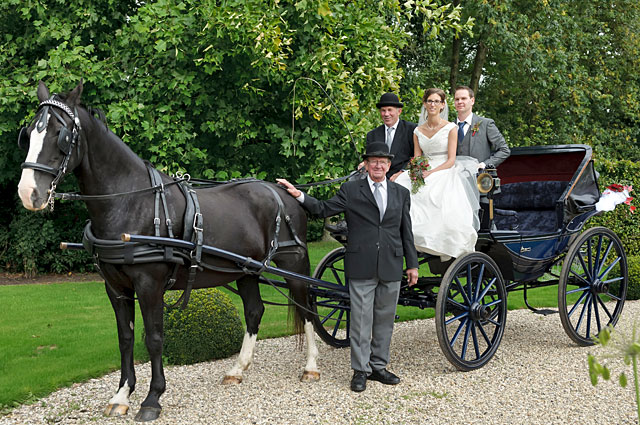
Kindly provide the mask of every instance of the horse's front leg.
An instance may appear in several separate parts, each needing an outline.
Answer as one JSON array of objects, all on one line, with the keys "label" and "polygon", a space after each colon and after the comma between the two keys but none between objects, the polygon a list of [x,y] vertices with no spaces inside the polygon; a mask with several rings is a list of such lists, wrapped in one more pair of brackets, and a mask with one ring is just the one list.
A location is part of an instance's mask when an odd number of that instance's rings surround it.
[{"label": "horse's front leg", "polygon": [[145,342],[150,358],[152,375],[148,394],[135,418],[136,421],[150,421],[158,418],[162,410],[159,400],[166,387],[166,382],[164,374],[162,360],[163,338],[163,279],[155,279],[149,275],[140,273],[135,286],[145,327]]},{"label": "horse's front leg", "polygon": [[304,324],[304,329],[307,346],[307,360],[301,379],[302,382],[312,382],[320,380],[320,372],[317,365],[318,350],[315,338],[315,333],[312,322],[305,317]]},{"label": "horse's front leg", "polygon": [[238,290],[243,302],[246,327],[246,332],[243,341],[242,347],[234,365],[226,374],[222,381],[223,384],[238,384],[242,382],[243,377],[243,373],[252,363],[259,325],[264,311],[264,306],[260,296],[257,277],[249,275],[237,280]]},{"label": "horse's front leg", "polygon": [[121,377],[117,393],[110,399],[104,413],[108,416],[122,416],[127,414],[130,405],[129,398],[130,394],[134,391],[136,382],[133,351],[134,341],[135,305],[133,291],[125,288],[116,290],[114,285],[105,283],[106,290],[115,313],[118,334],[119,346],[121,357]]}]

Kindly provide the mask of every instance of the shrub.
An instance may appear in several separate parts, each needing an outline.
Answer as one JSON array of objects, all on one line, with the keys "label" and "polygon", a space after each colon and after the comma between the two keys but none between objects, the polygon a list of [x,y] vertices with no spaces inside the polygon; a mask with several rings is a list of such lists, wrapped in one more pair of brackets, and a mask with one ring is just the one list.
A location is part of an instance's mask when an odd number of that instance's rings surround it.
[{"label": "shrub", "polygon": [[640,255],[634,256],[628,256],[628,285],[627,300],[636,300],[640,299]]},{"label": "shrub", "polygon": [[[186,309],[177,308],[164,308],[164,337],[163,350],[166,361],[170,364],[189,364],[216,359],[225,358],[238,352],[241,348],[244,332],[242,324],[237,310],[229,296],[217,289],[210,288],[191,291],[190,301]],[[172,291],[165,294],[165,302],[169,305],[173,305],[180,297],[183,291]]]}]

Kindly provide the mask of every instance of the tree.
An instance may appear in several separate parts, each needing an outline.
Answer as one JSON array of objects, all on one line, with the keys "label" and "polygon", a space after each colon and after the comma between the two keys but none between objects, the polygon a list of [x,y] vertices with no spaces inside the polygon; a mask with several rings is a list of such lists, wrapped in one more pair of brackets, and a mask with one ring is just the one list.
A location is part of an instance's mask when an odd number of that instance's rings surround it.
[{"label": "tree", "polygon": [[[397,90],[404,74],[398,60],[399,52],[409,39],[408,23],[417,14],[431,32],[461,27],[457,13],[430,0],[341,2],[324,0],[247,0],[119,1],[107,0],[98,6],[86,0],[67,5],[51,0],[35,4],[11,0],[2,4],[0,54],[3,79],[0,84],[2,156],[0,187],[8,200],[5,217],[15,216],[15,188],[24,154],[14,148],[18,128],[31,118],[36,110],[35,90],[38,80],[45,80],[53,91],[69,90],[84,78],[84,103],[104,109],[110,128],[136,152],[166,172],[187,171],[193,176],[221,179],[248,176],[270,179],[284,175],[302,182],[346,175],[359,161],[365,133],[379,122],[373,105],[383,91]],[[346,129],[324,91],[328,93],[346,118]],[[292,114],[295,118],[296,133],[292,135]],[[320,86],[300,77],[316,79]]]}]

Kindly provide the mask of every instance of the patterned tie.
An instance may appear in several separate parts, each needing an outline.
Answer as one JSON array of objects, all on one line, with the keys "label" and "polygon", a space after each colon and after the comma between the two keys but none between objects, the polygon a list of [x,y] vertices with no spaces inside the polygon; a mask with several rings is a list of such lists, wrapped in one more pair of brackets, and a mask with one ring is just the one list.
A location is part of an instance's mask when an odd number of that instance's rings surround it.
[{"label": "patterned tie", "polygon": [[458,143],[461,143],[464,137],[464,125],[467,123],[464,121],[458,123],[459,128],[458,133]]},{"label": "patterned tie", "polygon": [[374,188],[375,186],[374,192],[373,194],[380,212],[380,221],[382,221],[384,214],[384,206],[382,196],[382,192],[381,194],[380,188],[382,184],[378,182],[374,182]]},{"label": "patterned tie", "polygon": [[387,132],[386,143],[389,149],[389,151],[391,151],[392,139],[392,132],[393,128],[392,127],[388,127],[390,128],[387,128]]}]

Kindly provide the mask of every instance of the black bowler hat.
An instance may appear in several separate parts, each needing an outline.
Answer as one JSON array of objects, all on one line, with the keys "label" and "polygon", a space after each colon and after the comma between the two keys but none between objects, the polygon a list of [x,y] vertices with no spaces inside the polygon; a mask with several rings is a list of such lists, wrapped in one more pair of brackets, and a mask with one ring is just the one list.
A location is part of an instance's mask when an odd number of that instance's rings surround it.
[{"label": "black bowler hat", "polygon": [[366,159],[370,157],[380,157],[389,158],[390,160],[394,158],[394,155],[389,153],[389,148],[385,142],[378,141],[374,141],[374,142],[367,144],[365,154],[363,154],[363,158]]},{"label": "black bowler hat", "polygon": [[396,94],[388,92],[389,93],[385,93],[381,96],[380,101],[375,105],[378,109],[385,106],[391,106],[401,108],[403,107],[403,105],[399,100],[398,96]]}]

